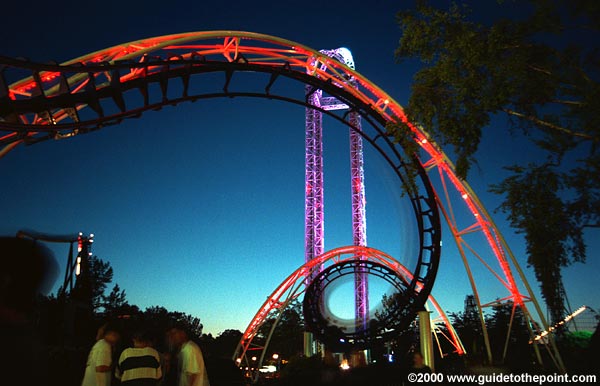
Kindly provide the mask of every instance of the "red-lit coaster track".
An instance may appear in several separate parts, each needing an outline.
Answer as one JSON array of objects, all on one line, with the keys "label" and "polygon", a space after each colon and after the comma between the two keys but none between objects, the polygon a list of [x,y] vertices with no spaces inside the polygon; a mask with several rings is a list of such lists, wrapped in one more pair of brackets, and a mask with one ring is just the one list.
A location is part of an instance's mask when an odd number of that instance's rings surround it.
[{"label": "red-lit coaster track", "polygon": [[[60,64],[42,64],[0,56],[0,158],[20,144],[30,144],[49,139],[62,139],[96,130],[168,105],[217,97],[256,97],[274,99],[311,107],[308,97],[300,99],[289,93],[289,87],[281,87],[281,78],[296,81],[335,97],[351,108],[343,113],[321,109],[326,114],[352,127],[348,117],[350,112],[357,112],[367,124],[362,127],[361,136],[386,159],[408,191],[421,233],[421,248],[415,267],[403,268],[418,299],[415,304],[423,304],[428,297],[435,274],[441,235],[435,225],[440,212],[448,225],[466,269],[479,310],[489,362],[492,356],[483,317],[482,308],[500,301],[511,301],[533,322],[535,315],[543,329],[548,329],[544,314],[517,260],[486,209],[467,182],[457,178],[452,162],[423,128],[408,121],[401,106],[386,93],[362,75],[336,60],[308,47],[284,39],[255,33],[228,31],[212,31],[177,34],[140,40],[98,51]],[[279,287],[251,322],[240,345],[242,351],[248,349],[257,330],[271,312],[280,310],[286,304],[277,300],[288,288]],[[479,280],[496,279],[505,289],[505,294],[481,294],[471,268],[471,262],[481,263],[490,275]],[[390,124],[404,126],[421,149],[417,155],[406,155],[385,127]],[[241,90],[234,80],[237,73],[262,75],[265,83],[259,89]],[[224,75],[218,88],[203,87],[201,74],[218,72]],[[557,369],[565,370],[551,335],[545,347]],[[470,237],[480,237],[488,244],[484,251]],[[417,189],[408,183],[416,170]],[[542,360],[538,345],[533,344],[538,360]],[[462,351],[459,340],[452,339],[458,352]],[[306,275],[308,271],[302,267],[299,274]],[[537,333],[530,329],[532,338]]]}]

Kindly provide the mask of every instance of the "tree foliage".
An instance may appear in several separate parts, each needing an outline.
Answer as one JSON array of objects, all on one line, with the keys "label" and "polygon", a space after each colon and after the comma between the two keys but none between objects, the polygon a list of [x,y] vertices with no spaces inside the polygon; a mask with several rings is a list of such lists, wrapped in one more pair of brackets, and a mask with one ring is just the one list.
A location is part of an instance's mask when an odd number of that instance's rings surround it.
[{"label": "tree foliage", "polygon": [[[449,314],[452,325],[456,331],[469,355],[473,358],[481,358],[484,354],[484,344],[482,326],[476,306],[473,308],[474,302],[473,295],[468,295],[465,302],[465,308],[463,311]],[[471,302],[467,301],[471,298]]]},{"label": "tree foliage", "polygon": [[137,306],[129,304],[126,297],[126,293],[124,289],[121,289],[119,285],[115,284],[109,295],[103,297],[103,301],[102,305],[104,309],[104,315],[111,317],[117,317],[125,315],[132,315],[138,314],[140,310]]},{"label": "tree foliage", "polygon": [[241,339],[243,334],[240,330],[228,329],[222,332],[215,338],[213,354],[218,357],[227,358],[231,358],[237,347]]},{"label": "tree foliage", "polygon": [[[289,358],[295,355],[302,353],[303,349],[303,335],[305,330],[304,321],[302,310],[302,305],[299,301],[294,300],[284,309],[278,324],[273,333],[269,346],[269,354],[277,353],[284,358]],[[258,332],[258,338],[263,340],[266,339],[278,315],[278,311],[268,317]]]},{"label": "tree foliage", "polygon": [[201,319],[192,315],[177,311],[169,311],[165,308],[161,306],[153,306],[147,308],[143,313],[143,319],[148,328],[161,331],[166,331],[169,326],[176,322],[180,322],[185,324],[190,334],[190,339],[199,340],[202,336],[203,325],[200,320]]},{"label": "tree foliage", "polygon": [[[491,120],[504,116],[508,128],[505,134],[530,140],[532,152],[542,153],[541,162],[509,166],[511,176],[493,187],[493,191],[506,197],[500,209],[507,212],[512,226],[525,234],[529,264],[533,266],[554,320],[560,320],[563,310],[563,301],[558,288],[561,268],[574,261],[585,261],[586,252],[583,237],[584,228],[600,226],[600,113],[600,3],[594,0],[532,0],[525,2],[507,1],[497,7],[511,7],[513,17],[481,21],[464,6],[453,4],[447,9],[438,9],[420,0],[414,9],[400,12],[397,18],[403,34],[395,54],[399,60],[417,58],[424,64],[416,74],[406,112],[410,120],[422,124],[440,144],[452,146],[456,157],[456,171],[464,179],[473,163],[484,130],[489,130]],[[406,133],[406,129],[398,129],[397,134]]]},{"label": "tree foliage", "polygon": [[[511,301],[503,303],[499,303],[493,306],[493,313],[486,319],[486,323],[492,350],[493,357],[497,359],[503,358],[503,351],[508,333],[508,341],[507,354],[504,363],[509,366],[514,371],[526,371],[533,360],[533,352],[529,343],[530,337],[527,325],[528,322],[520,307],[516,306]],[[510,324],[511,316],[513,320]]]},{"label": "tree foliage", "polygon": [[86,259],[82,259],[81,266],[81,273],[77,277],[73,290],[70,296],[89,305],[93,311],[97,311],[103,306],[105,299],[105,292],[108,285],[112,282],[113,274],[113,269],[108,261],[104,261],[96,256]]}]

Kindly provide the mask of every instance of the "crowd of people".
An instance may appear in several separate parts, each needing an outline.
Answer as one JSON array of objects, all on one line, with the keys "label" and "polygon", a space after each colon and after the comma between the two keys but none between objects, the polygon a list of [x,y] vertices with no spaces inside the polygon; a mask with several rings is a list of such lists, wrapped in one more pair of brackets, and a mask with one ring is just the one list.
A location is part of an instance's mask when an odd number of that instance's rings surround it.
[{"label": "crowd of people", "polygon": [[[46,376],[49,371],[46,357],[42,355],[40,342],[36,341],[31,321],[36,297],[40,293],[47,293],[54,283],[58,273],[58,265],[51,251],[41,244],[34,241],[12,237],[0,237],[0,330],[0,338],[11,355],[0,362],[3,373],[20,374],[20,380],[13,384],[26,385],[43,385],[48,383]],[[130,346],[122,351],[116,361],[114,355],[117,344],[121,339],[121,335],[115,326],[107,324],[100,328],[95,343],[89,353],[81,386],[108,386],[112,383],[133,386],[153,385],[176,386],[209,386],[209,380],[202,352],[197,344],[191,340],[187,324],[183,323],[173,323],[160,339],[164,339],[165,352],[161,354],[153,347],[157,343],[157,337],[149,334],[147,330],[139,328],[133,335]]]},{"label": "crowd of people", "polygon": [[138,328],[133,335],[129,346],[122,351],[115,362],[115,349],[121,338],[120,334],[114,326],[107,324],[99,329],[96,342],[91,349],[87,361],[82,386],[109,386],[116,383],[126,386],[206,386],[210,385],[202,351],[198,345],[190,339],[190,334],[185,323],[174,323],[164,334],[167,349],[164,353],[160,353],[155,349],[156,341],[156,336],[142,328]]}]

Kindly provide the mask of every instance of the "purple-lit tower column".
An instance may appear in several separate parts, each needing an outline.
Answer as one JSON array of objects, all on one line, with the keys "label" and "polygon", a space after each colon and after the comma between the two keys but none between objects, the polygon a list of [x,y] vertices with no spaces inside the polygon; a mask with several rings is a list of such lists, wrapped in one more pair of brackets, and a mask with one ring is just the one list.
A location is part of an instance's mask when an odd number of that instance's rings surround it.
[{"label": "purple-lit tower column", "polygon": [[[314,258],[323,254],[324,250],[323,174],[323,152],[322,129],[322,111],[306,107],[305,130],[305,262],[308,262]],[[304,354],[308,357],[317,354],[316,344],[311,333],[306,332],[304,338]],[[307,85],[306,90],[307,101],[313,106],[320,107],[321,91]],[[308,278],[310,282],[315,276]]]},{"label": "purple-lit tower column", "polygon": [[[307,262],[320,255],[324,252],[324,224],[323,201],[323,153],[322,130],[322,112],[311,108],[306,108],[306,114],[305,127],[306,131],[305,140],[305,261]],[[314,106],[320,107],[321,90],[314,90],[311,86],[306,86],[306,91],[309,103]]]},{"label": "purple-lit tower column", "polygon": [[[353,240],[354,245],[361,246],[367,246],[366,223],[366,207],[364,173],[363,144],[361,133],[351,128],[350,135],[351,177],[352,201],[352,218]],[[368,274],[364,271],[364,267],[360,265],[355,269],[355,318],[357,327],[365,331],[367,330],[369,319],[368,282]],[[359,114],[355,112],[351,112],[349,118],[351,125],[358,130],[361,130],[361,118]]]},{"label": "purple-lit tower column", "polygon": [[[322,112],[307,107],[306,112],[306,165],[305,186],[306,190],[305,201],[305,258],[307,262],[324,252],[323,184]],[[350,131],[351,179],[352,214],[353,241],[354,245],[367,246],[366,227],[363,147],[361,132],[361,116],[352,110],[349,114],[349,120],[352,127]],[[355,312],[356,328],[366,330],[369,321],[368,282],[367,274],[363,272],[361,266],[357,266],[355,276]],[[308,85],[306,89],[307,100],[311,105],[328,110],[335,110],[348,109],[347,105],[333,97],[322,97],[322,90],[315,90]],[[351,52],[345,48],[340,48],[333,50],[321,50],[320,52],[341,62],[354,69],[354,63]],[[315,62],[315,66],[325,67],[325,64]],[[354,79],[349,79],[350,83],[357,87]]]}]

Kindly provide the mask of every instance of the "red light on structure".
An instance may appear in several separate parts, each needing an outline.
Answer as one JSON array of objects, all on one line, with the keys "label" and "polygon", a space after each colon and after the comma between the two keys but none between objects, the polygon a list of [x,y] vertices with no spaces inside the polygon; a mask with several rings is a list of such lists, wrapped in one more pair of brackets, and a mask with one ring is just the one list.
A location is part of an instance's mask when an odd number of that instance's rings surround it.
[{"label": "red light on structure", "polygon": [[[337,86],[352,94],[367,105],[375,106],[386,120],[406,123],[414,135],[414,139],[431,158],[423,164],[430,167],[437,166],[442,174],[448,178],[471,212],[500,264],[510,290],[517,304],[521,305],[523,301],[505,255],[505,251],[500,239],[498,230],[484,210],[476,195],[469,189],[467,184],[456,176],[453,166],[449,164],[444,154],[434,142],[428,145],[428,134],[421,128],[414,125],[408,121],[403,109],[386,94],[367,79],[355,72],[342,67],[338,63],[320,55],[314,51],[265,36],[258,39],[261,43],[255,46],[251,44],[256,37],[240,32],[220,34],[225,40],[224,46],[204,44],[196,46],[195,51],[200,55],[214,55],[216,51],[225,46],[227,54],[245,54],[266,56],[261,63],[287,63],[292,71],[308,70],[325,81],[330,81]],[[138,51],[149,54],[149,47],[159,46],[163,49],[184,50],[186,46],[179,45],[179,39],[185,38],[203,40],[207,37],[214,38],[215,33],[187,33],[154,38],[114,47],[67,62],[68,64],[79,63],[97,63],[116,59],[125,55],[135,56]],[[24,97],[31,98],[32,90],[43,86],[28,78],[18,83],[8,91],[9,98],[13,100]],[[57,72],[43,71],[42,81],[47,82],[61,75]],[[89,80],[73,84],[71,92],[76,93],[87,85]],[[344,80],[343,76],[351,77],[361,86],[361,90],[354,88]],[[42,120],[27,120],[29,124],[34,123],[39,124],[56,123],[68,115],[64,114],[55,121],[46,122]],[[144,71],[131,70],[130,78],[140,78],[144,76]],[[306,185],[307,194],[315,194],[313,186]],[[262,42],[274,43],[278,48],[265,47]],[[83,234],[78,243],[79,253],[83,248]],[[13,147],[5,146],[4,150],[0,150],[0,157]],[[90,248],[92,242],[91,237],[85,241]],[[320,68],[325,60],[327,64],[327,68]],[[28,135],[34,136],[36,132],[30,131]],[[157,55],[161,55],[160,48],[157,48]],[[137,58],[142,58],[143,54],[138,54]],[[470,198],[468,192],[474,196]]]}]

